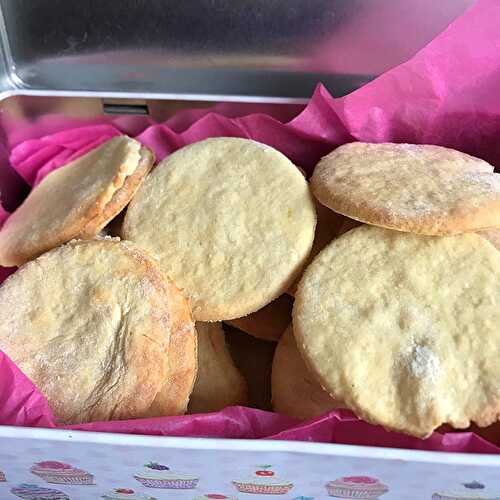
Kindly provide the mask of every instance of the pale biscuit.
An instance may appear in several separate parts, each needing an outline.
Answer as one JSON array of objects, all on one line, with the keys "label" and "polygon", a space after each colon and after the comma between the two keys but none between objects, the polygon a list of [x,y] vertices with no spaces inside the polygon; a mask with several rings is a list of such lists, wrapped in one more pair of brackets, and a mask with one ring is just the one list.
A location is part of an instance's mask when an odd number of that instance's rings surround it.
[{"label": "pale biscuit", "polygon": [[432,235],[455,234],[500,226],[500,174],[493,173],[493,167],[484,161],[451,149],[431,145],[350,143],[339,147],[320,161],[316,167],[311,180],[312,191],[319,201],[333,210],[353,219],[367,223],[401,231]]},{"label": "pale biscuit", "polygon": [[126,136],[120,136],[112,139],[81,157],[47,175],[31,192],[23,203],[9,218],[0,231],[0,264],[4,266],[20,265],[48,250],[76,238],[92,238],[117,214],[126,206],[152,167],[154,160],[153,154],[138,142]]},{"label": "pale biscuit", "polygon": [[246,381],[234,364],[225,342],[225,335],[220,323],[197,323],[196,328],[198,335],[198,361],[199,365],[198,374],[192,395],[189,404],[189,413],[202,413],[218,411],[228,406],[245,405],[248,401],[248,391]]},{"label": "pale biscuit", "polygon": [[342,407],[342,403],[331,396],[324,390],[308,368],[297,347],[291,324],[279,341],[274,355],[271,380],[273,409],[277,412],[299,419],[306,420],[319,416],[333,409]]},{"label": "pale biscuit", "polygon": [[163,269],[189,296],[195,319],[201,321],[227,320],[244,316],[261,308],[286,291],[301,270],[311,249],[316,222],[313,200],[308,184],[299,171],[285,156],[272,148],[253,141],[235,138],[215,138],[205,140],[183,148],[162,161],[137,192],[126,213],[122,234],[157,256]]},{"label": "pale biscuit", "polygon": [[351,230],[324,249],[305,272],[297,291],[293,313],[294,332],[301,352],[323,386],[364,419],[390,429],[424,437],[445,422],[462,429],[474,422],[480,426],[486,426],[497,420],[500,413],[500,364],[498,358],[500,351],[500,253],[485,239],[474,233],[447,237],[429,237],[403,233],[365,225]]},{"label": "pale biscuit", "polygon": [[269,341],[278,341],[291,321],[291,315],[293,303],[293,299],[285,293],[263,308],[249,315],[244,317],[226,321],[226,323],[248,334],[261,339]]},{"label": "pale biscuit", "polygon": [[136,418],[143,416],[159,392],[168,376],[168,351],[173,329],[179,322],[177,316],[177,290],[169,284],[153,260],[130,243],[109,239],[72,242],[48,252],[23,266],[5,281],[0,290],[0,347],[34,383],[46,397],[59,423],[77,423],[89,421]]}]

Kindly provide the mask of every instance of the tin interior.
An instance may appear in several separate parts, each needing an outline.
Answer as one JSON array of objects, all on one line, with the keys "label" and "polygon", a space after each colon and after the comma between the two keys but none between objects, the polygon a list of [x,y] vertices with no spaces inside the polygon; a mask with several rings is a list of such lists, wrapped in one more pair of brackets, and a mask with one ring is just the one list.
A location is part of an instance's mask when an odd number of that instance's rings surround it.
[{"label": "tin interior", "polygon": [[205,100],[303,100],[309,97],[318,81],[322,81],[334,96],[346,94],[388,69],[405,61],[432,39],[467,8],[474,0],[309,0],[215,0],[123,0],[119,2],[48,0],[0,0],[1,21],[0,31],[3,53],[0,81],[0,90],[106,92],[175,95],[190,99],[203,96]]}]

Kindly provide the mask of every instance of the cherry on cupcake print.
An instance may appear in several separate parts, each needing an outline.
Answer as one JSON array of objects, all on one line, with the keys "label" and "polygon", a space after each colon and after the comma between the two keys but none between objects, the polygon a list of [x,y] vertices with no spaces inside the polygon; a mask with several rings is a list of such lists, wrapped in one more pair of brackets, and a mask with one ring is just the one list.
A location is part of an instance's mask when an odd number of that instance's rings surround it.
[{"label": "cherry on cupcake print", "polygon": [[48,483],[72,485],[94,485],[94,476],[88,472],[81,469],[75,468],[66,463],[57,461],[43,461],[34,464],[30,470],[33,474],[39,477]]},{"label": "cherry on cupcake print", "polygon": [[108,500],[157,500],[155,497],[135,491],[133,488],[116,488],[109,491],[102,496],[103,499]]},{"label": "cherry on cupcake print", "polygon": [[178,471],[172,470],[168,466],[155,462],[149,462],[143,466],[142,470],[135,474],[134,478],[144,486],[151,488],[169,489],[184,490],[197,488],[196,487],[200,478],[194,475]]},{"label": "cherry on cupcake print", "polygon": [[379,498],[390,490],[388,487],[377,479],[367,476],[346,476],[327,483],[326,488],[329,496],[337,498],[351,499],[374,500]]},{"label": "cherry on cupcake print", "polygon": [[253,494],[280,495],[287,494],[294,486],[292,482],[277,475],[277,473],[273,470],[271,465],[259,465],[248,478],[237,479],[232,481],[233,484],[239,492]]},{"label": "cherry on cupcake print", "polygon": [[477,500],[498,500],[500,497],[500,491],[491,489],[484,484],[475,480],[463,483],[462,483],[451,489],[435,492],[432,497],[432,500],[468,500],[472,499]]}]

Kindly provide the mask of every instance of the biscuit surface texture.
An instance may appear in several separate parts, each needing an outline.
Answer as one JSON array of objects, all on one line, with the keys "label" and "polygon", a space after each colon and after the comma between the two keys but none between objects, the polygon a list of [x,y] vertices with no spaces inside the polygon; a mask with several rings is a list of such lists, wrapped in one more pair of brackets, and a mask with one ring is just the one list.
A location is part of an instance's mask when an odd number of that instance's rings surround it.
[{"label": "biscuit surface texture", "polygon": [[136,141],[126,136],[120,136],[114,138],[72,162],[50,173],[31,192],[23,203],[9,218],[0,231],[0,264],[6,266],[20,265],[46,251],[77,237],[90,238],[96,235],[129,201],[152,166],[154,160],[153,155]]},{"label": "biscuit surface texture", "polygon": [[199,142],[178,150],[161,162],[138,191],[127,211],[122,231],[123,236],[151,252],[159,259],[162,268],[189,297],[195,319],[199,321],[217,321],[237,318],[258,310],[283,293],[299,273],[310,251],[313,242],[316,219],[312,197],[307,183],[297,168],[283,155],[274,149],[256,142],[238,138],[216,138]]},{"label": "biscuit surface texture", "polygon": [[387,143],[383,144],[351,143],[339,147],[320,161],[316,167],[311,180],[312,191],[319,201],[333,210],[353,219],[366,223],[402,231],[433,235],[461,233],[500,226],[500,174],[493,173],[493,167],[484,161],[454,150],[437,146]]},{"label": "biscuit surface texture", "polygon": [[164,277],[154,261],[129,243],[106,239],[72,242],[46,253],[22,267],[5,281],[0,289],[0,347],[38,387],[45,396],[60,423],[77,423],[90,421],[141,417],[151,405],[168,374],[167,355],[175,313]]},{"label": "biscuit surface texture", "polygon": [[220,323],[201,323],[197,322],[196,327],[198,334],[198,361],[199,365],[198,374],[189,405],[189,413],[200,413],[218,411],[228,406],[245,405],[248,401],[248,392],[246,381],[234,364],[225,342],[225,335]]},{"label": "biscuit surface texture", "polygon": [[440,237],[419,236],[365,225],[351,230],[324,249],[307,269],[297,291],[293,313],[293,325],[298,347],[323,386],[364,419],[391,429],[425,437],[444,422],[465,429],[472,421],[483,427],[497,420],[500,413],[500,364],[497,359],[500,354],[500,254],[487,240],[475,234]]},{"label": "biscuit surface texture", "polygon": [[301,356],[296,344],[291,325],[285,332],[278,343],[274,356],[272,370],[272,397],[273,409],[277,412],[300,419],[310,419],[321,415],[331,410],[343,406],[340,402],[332,398],[329,393],[324,390],[308,368]]}]

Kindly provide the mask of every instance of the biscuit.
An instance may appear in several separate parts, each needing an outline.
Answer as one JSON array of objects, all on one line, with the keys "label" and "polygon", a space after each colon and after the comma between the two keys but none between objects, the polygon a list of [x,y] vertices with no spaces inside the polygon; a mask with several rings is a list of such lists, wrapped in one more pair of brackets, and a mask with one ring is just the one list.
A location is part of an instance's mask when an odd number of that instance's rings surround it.
[{"label": "biscuit", "polygon": [[316,222],[313,200],[308,184],[297,168],[282,154],[270,147],[250,140],[234,138],[212,138],[181,148],[161,162],[143,184],[128,207],[122,230],[123,237],[133,241],[159,258],[161,267],[189,297],[195,319],[199,321],[216,321],[238,318],[257,311],[286,291],[300,272],[311,250]]},{"label": "biscuit", "polygon": [[189,404],[189,413],[202,413],[218,411],[228,406],[245,405],[248,401],[248,391],[246,381],[234,364],[225,342],[225,336],[221,323],[197,323],[196,328],[198,335],[198,361],[199,367],[195,385]]},{"label": "biscuit", "polygon": [[226,321],[226,323],[248,334],[261,339],[269,341],[278,341],[291,321],[291,316],[293,300],[289,295],[284,294],[263,308],[249,315],[244,317]]},{"label": "biscuit", "polygon": [[308,368],[301,356],[296,344],[291,324],[281,338],[277,345],[273,360],[271,381],[272,391],[272,404],[275,411],[298,419],[305,420],[319,416],[333,409],[342,407],[341,402],[331,397],[329,393],[324,390]]},{"label": "biscuit", "polygon": [[437,146],[404,144],[370,144],[357,142],[341,146],[322,159],[315,168],[311,181],[311,189],[318,200],[333,210],[353,219],[370,224],[407,232],[431,235],[455,234],[500,226],[500,174],[493,173],[493,167],[484,161],[454,150]]},{"label": "biscuit", "polygon": [[485,239],[473,233],[446,237],[427,237],[364,225],[354,229],[334,241],[320,253],[304,274],[297,291],[293,312],[293,327],[299,348],[322,385],[365,420],[398,431],[425,438],[441,424],[448,423],[457,428],[467,428],[472,421],[482,427],[497,421],[500,412],[500,364],[498,360],[500,349],[500,253]]},{"label": "biscuit", "polygon": [[0,231],[0,266],[18,266],[57,246],[76,238],[93,238],[117,214],[126,206],[152,167],[154,160],[153,154],[138,142],[126,136],[119,136],[108,141],[92,151],[47,175],[30,193],[24,202],[9,218]]},{"label": "biscuit", "polygon": [[104,420],[137,418],[143,416],[161,389],[168,376],[168,351],[173,329],[178,323],[176,302],[178,291],[166,281],[158,266],[152,259],[129,243],[110,239],[71,242],[52,250],[23,266],[0,286],[0,347],[34,383],[46,397],[59,423],[65,424]]},{"label": "biscuit", "polygon": [[165,287],[168,294],[168,301],[172,312],[170,317],[172,323],[169,347],[167,354],[168,375],[164,380],[161,388],[148,411],[143,415],[149,417],[180,415],[186,413],[189,401],[196,379],[198,366],[197,347],[197,335],[194,322],[189,304],[175,285],[169,280],[164,277]]}]

